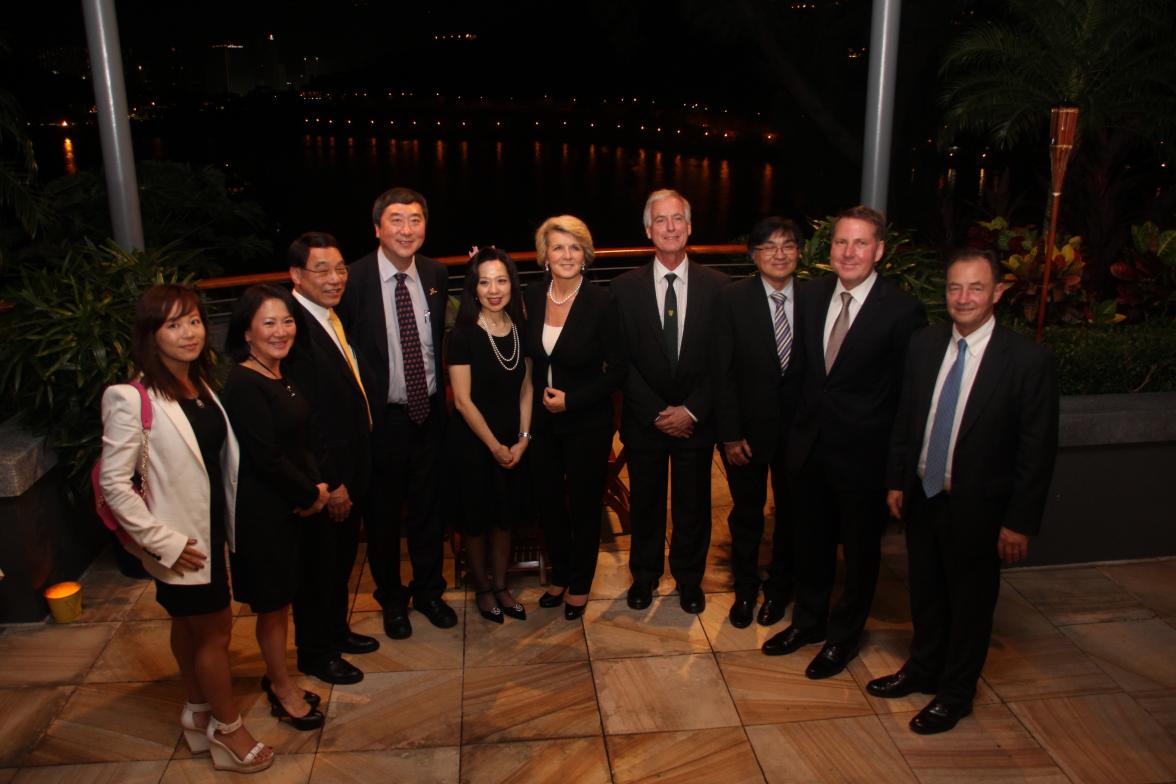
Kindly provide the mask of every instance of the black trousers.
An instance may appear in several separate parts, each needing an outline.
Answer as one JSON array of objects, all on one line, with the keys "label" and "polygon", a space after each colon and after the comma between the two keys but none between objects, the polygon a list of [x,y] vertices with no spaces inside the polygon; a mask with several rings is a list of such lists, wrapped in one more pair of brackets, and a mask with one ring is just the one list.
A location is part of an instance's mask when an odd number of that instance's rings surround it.
[{"label": "black trousers", "polygon": [[299,663],[315,663],[338,655],[337,640],[332,628],[332,591],[336,576],[337,561],[336,542],[331,522],[324,512],[307,518],[299,518],[300,539],[297,589],[292,602],[292,612],[295,630],[295,643]]},{"label": "black trousers", "polygon": [[906,533],[914,633],[910,658],[904,669],[921,678],[927,678],[938,684],[937,696],[946,702],[971,703],[989,648],[994,612],[1000,588],[1000,560],[996,550],[999,528],[995,525],[976,525],[976,514],[964,521],[950,495],[942,493],[928,500],[919,488],[916,498],[906,500],[908,511]]},{"label": "black trousers", "polygon": [[[793,625],[806,630],[825,630],[828,643],[852,643],[857,641],[866,623],[876,587],[881,557],[880,542],[885,522],[885,495],[883,489],[849,490],[835,486],[819,458],[813,456],[793,479],[792,488],[796,504],[796,601],[793,612]],[[845,586],[835,606],[830,605],[836,572],[837,544],[842,543],[845,565]]]},{"label": "black trousers", "polygon": [[531,471],[547,548],[552,564],[551,582],[577,595],[589,593],[598,558],[603,506],[603,493],[607,477],[609,453],[612,441],[612,429],[610,425],[561,435],[548,432],[537,432],[529,450]]},{"label": "black trousers", "polygon": [[738,597],[756,597],[760,586],[759,551],[765,525],[764,514],[769,476],[775,501],[775,524],[771,546],[772,555],[763,586],[765,597],[785,601],[793,587],[795,553],[795,533],[785,465],[786,443],[777,445],[772,461],[751,463],[741,466],[732,465],[721,450],[733,503],[728,519],[732,543],[732,566],[735,592]]},{"label": "black trousers", "polygon": [[667,491],[672,470],[672,514],[673,526],[670,543],[670,571],[679,586],[697,586],[704,574],[711,533],[711,469],[714,446],[704,448],[671,446],[664,448],[625,448],[630,479],[631,529],[630,570],[635,580],[655,582],[664,572],[664,552],[666,533]]},{"label": "black trousers", "polygon": [[[438,500],[438,491],[442,477],[445,404],[443,397],[438,394],[431,397],[428,417],[419,425],[411,421],[403,405],[388,405],[385,411],[386,420],[382,435],[375,443],[373,485],[368,506],[369,561],[376,586],[374,597],[383,607],[393,602],[405,605],[410,598],[415,602],[438,598],[445,592],[446,584],[443,574],[443,548],[444,530]],[[403,534],[407,540],[413,579],[407,587],[400,582],[400,542],[403,512]]]},{"label": "black trousers", "polygon": [[299,584],[292,606],[295,628],[295,641],[299,662],[316,662],[339,655],[338,642],[349,633],[350,593],[350,580],[358,549],[359,530],[362,513],[355,505],[350,516],[345,521],[333,522],[325,512],[307,519],[299,554]]}]

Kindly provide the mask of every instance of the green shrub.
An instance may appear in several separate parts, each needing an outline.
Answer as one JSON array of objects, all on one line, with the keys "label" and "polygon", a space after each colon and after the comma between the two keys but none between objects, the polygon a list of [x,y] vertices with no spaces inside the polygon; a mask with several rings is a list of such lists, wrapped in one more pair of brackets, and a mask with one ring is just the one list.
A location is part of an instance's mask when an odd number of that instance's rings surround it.
[{"label": "green shrub", "polygon": [[[1055,356],[1061,393],[1065,395],[1138,392],[1176,391],[1176,323],[1158,323],[1099,325],[1059,325],[1048,327],[1044,334],[1044,343]],[[1033,327],[1012,325],[1031,337]]]},{"label": "green shrub", "polygon": [[9,280],[0,291],[0,298],[12,307],[0,314],[0,393],[28,416],[32,425],[44,428],[71,477],[80,478],[96,457],[101,447],[100,399],[105,386],[128,379],[131,367],[129,343],[135,304],[142,291],[158,282],[181,282],[179,269],[191,260],[171,248],[130,254],[113,242],[98,247],[87,241],[58,260],[23,267],[18,280]]}]

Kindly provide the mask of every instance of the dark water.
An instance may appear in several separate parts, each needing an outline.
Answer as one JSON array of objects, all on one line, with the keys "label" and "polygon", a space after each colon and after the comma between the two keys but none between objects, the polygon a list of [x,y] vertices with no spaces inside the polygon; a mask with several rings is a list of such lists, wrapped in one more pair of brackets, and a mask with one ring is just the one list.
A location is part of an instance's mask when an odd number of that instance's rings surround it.
[{"label": "dark water", "polygon": [[[765,149],[719,153],[680,152],[626,144],[560,140],[396,138],[356,135],[273,134],[245,129],[236,134],[151,133],[135,128],[136,157],[174,160],[220,167],[244,197],[260,202],[270,222],[269,232],[278,250],[303,230],[327,230],[338,236],[348,259],[375,247],[370,216],[372,199],[389,186],[404,185],[420,190],[429,200],[430,220],[424,251],[432,255],[457,255],[472,245],[496,244],[509,250],[533,250],[533,231],[547,216],[570,212],[586,220],[599,247],[647,244],[640,217],[645,198],[655,187],[674,187],[686,194],[693,206],[693,243],[735,242],[760,217],[775,213],[801,220],[827,214],[857,201],[858,175],[802,151]],[[95,131],[88,127],[49,132],[38,144],[43,172],[49,176],[99,166],[101,157]]]}]

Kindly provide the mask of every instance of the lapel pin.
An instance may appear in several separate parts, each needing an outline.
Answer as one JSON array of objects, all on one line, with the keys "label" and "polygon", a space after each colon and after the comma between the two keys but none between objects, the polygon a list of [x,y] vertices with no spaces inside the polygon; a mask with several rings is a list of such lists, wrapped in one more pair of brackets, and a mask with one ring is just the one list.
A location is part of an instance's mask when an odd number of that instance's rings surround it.
[{"label": "lapel pin", "polygon": [[433,296],[437,294],[437,289],[435,288],[431,288],[427,291],[429,296]]}]

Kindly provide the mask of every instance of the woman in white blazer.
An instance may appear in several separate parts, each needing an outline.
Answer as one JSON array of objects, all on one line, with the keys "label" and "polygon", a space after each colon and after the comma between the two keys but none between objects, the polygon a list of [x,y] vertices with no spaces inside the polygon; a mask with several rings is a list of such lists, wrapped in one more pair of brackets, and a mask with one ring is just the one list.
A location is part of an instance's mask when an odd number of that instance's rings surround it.
[{"label": "woman in white blazer", "polygon": [[154,421],[146,440],[146,495],[136,493],[132,482],[140,467],[144,445],[140,394],[132,384],[112,385],[102,398],[103,446],[100,484],[107,504],[133,540],[134,550],[156,582],[156,598],[172,617],[171,646],[189,695],[180,718],[192,752],[210,751],[216,768],[250,772],[265,769],[273,762],[273,750],[256,741],[242,725],[232,692],[228,647],[232,623],[225,546],[233,547],[238,445],[221,404],[211,387],[211,361],[206,339],[204,310],[196,291],[179,285],[158,285],[145,292],[138,300],[132,332],[131,354],[150,401]]}]

